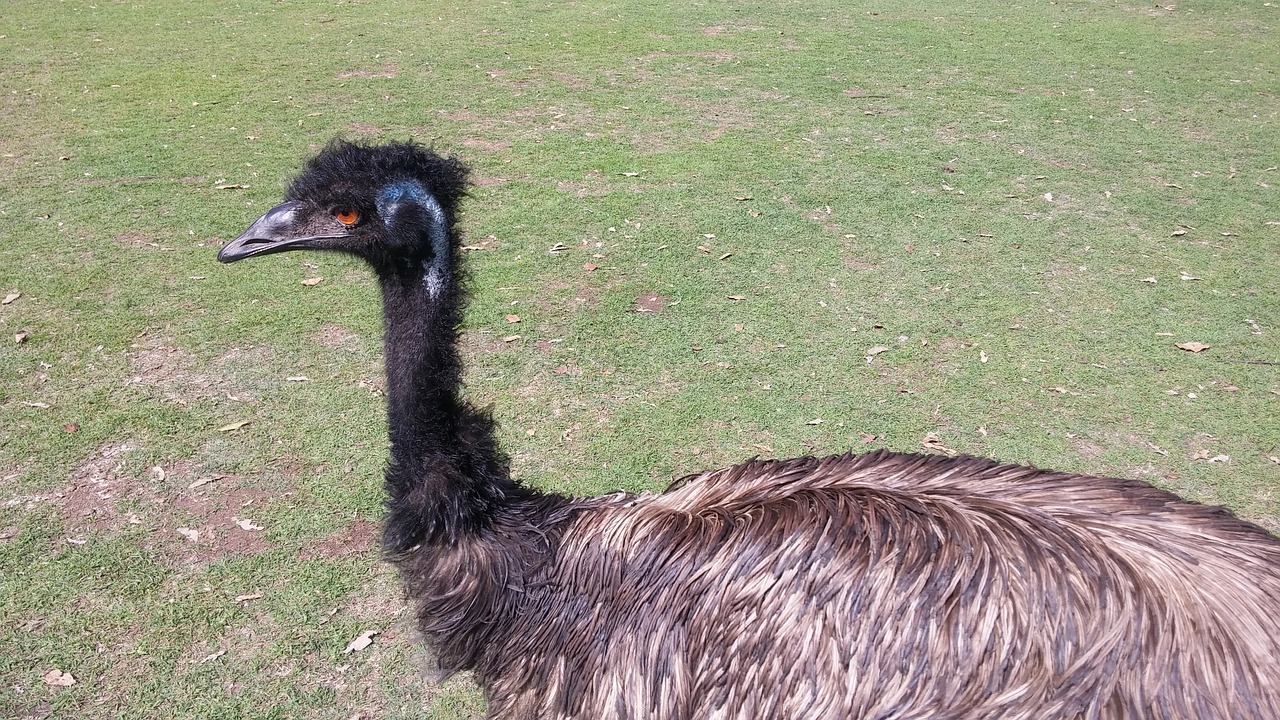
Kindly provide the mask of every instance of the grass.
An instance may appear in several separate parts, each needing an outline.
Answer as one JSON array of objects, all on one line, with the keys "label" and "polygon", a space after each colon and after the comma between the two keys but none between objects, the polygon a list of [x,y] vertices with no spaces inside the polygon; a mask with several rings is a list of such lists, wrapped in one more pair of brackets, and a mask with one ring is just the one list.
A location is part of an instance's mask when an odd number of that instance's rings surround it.
[{"label": "grass", "polygon": [[[1073,471],[1137,477],[1280,529],[1280,344],[1277,80],[1275,3],[1063,2],[1033,5],[713,1],[667,8],[625,3],[59,2],[13,1],[0,8],[0,294],[22,293],[0,310],[0,716],[16,717],[478,718],[484,703],[467,678],[432,682],[393,577],[374,551],[384,450],[377,301],[367,272],[349,260],[289,254],[226,269],[213,263],[214,250],[277,200],[287,178],[330,136],[419,139],[466,158],[479,182],[465,212],[476,291],[464,335],[472,396],[494,408],[520,477],[554,491],[659,490],[672,476],[743,458],[886,448],[920,451],[927,434],[952,450]],[[342,652],[364,630],[382,631],[366,650]],[[55,668],[76,678],[68,688],[41,680]],[[1212,347],[1194,354],[1174,346],[1194,340]]]}]

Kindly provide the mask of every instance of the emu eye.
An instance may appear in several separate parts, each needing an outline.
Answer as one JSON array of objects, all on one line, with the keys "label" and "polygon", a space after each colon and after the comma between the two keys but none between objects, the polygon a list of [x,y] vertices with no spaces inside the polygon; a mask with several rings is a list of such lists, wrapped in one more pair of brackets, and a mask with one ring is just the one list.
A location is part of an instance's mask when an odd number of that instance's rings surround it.
[{"label": "emu eye", "polygon": [[360,219],[360,215],[358,211],[348,208],[341,208],[334,211],[333,216],[341,223],[348,226],[356,224]]}]

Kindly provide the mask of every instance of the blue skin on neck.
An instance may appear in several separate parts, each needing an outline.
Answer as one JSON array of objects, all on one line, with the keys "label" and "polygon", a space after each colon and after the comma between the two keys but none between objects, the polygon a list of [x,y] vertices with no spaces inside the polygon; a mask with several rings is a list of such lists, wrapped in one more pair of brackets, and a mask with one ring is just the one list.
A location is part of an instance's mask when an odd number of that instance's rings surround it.
[{"label": "blue skin on neck", "polygon": [[429,218],[427,232],[432,252],[432,259],[423,263],[426,273],[424,280],[431,298],[437,297],[444,283],[449,241],[444,211],[438,201],[420,182],[413,180],[404,180],[385,185],[376,196],[376,208],[388,226],[402,205],[413,204],[423,209]]}]

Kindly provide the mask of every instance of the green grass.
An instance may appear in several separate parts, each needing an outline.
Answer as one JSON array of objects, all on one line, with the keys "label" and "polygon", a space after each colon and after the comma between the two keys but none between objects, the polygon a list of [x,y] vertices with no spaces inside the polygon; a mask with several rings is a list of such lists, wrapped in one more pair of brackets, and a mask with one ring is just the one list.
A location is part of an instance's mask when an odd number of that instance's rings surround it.
[{"label": "green grass", "polygon": [[[925,434],[958,451],[1066,470],[1136,477],[1280,528],[1280,262],[1280,146],[1276,3],[1211,1],[1167,7],[1146,2],[979,3],[839,2],[567,3],[15,2],[0,11],[0,295],[22,293],[0,309],[0,701],[3,717],[477,718],[484,704],[466,678],[432,683],[393,576],[374,551],[384,435],[377,298],[367,272],[348,259],[290,254],[230,268],[214,263],[214,250],[272,204],[303,159],[334,135],[422,140],[466,159],[479,182],[465,215],[476,294],[464,327],[471,395],[494,408],[520,477],[541,487],[580,494],[661,488],[672,476],[741,459],[885,447],[919,451]],[[347,642],[366,630],[382,630],[368,649],[344,655]],[[53,668],[74,674],[73,687],[48,686],[41,678]],[[1212,346],[1195,355],[1174,346],[1191,340]],[[633,310],[654,293],[659,313]]]}]

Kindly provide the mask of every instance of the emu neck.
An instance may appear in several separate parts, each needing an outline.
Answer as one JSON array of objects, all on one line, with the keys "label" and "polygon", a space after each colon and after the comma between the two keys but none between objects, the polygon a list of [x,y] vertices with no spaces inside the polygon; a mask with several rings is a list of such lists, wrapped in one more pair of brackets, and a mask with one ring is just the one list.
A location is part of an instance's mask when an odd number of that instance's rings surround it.
[{"label": "emu neck", "polygon": [[386,474],[389,513],[383,544],[393,553],[402,553],[420,544],[454,544],[461,536],[483,532],[503,506],[528,494],[510,479],[506,460],[493,438],[493,422],[487,414],[476,409],[461,396],[462,367],[457,350],[457,331],[463,294],[455,276],[428,282],[427,269],[420,265],[395,269],[379,268],[384,304],[386,374],[391,458]]}]

